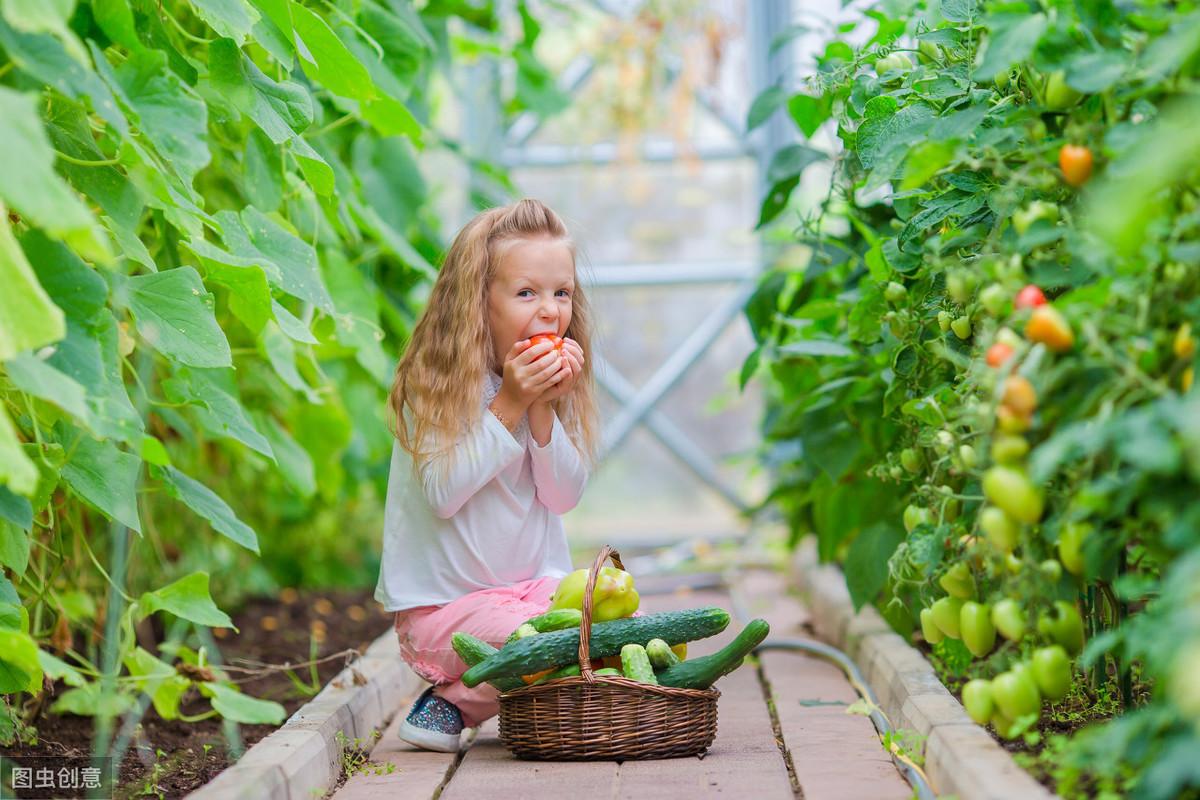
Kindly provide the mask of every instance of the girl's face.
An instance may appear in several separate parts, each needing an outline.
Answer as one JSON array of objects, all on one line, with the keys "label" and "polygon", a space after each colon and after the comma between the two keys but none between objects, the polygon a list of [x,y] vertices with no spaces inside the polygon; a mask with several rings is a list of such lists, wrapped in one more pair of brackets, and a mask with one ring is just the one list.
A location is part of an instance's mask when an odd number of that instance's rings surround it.
[{"label": "girl's face", "polygon": [[566,242],[548,239],[520,240],[510,245],[502,257],[488,292],[488,311],[490,328],[495,348],[494,365],[500,367],[509,351],[516,342],[543,332],[563,336],[571,321],[575,279],[574,259]]}]

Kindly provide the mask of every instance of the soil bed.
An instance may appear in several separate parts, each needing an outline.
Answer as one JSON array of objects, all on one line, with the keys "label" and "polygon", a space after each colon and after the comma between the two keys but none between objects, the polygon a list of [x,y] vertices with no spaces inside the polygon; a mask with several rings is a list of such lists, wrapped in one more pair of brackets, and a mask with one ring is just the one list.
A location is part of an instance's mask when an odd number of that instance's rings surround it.
[{"label": "soil bed", "polygon": [[[315,638],[317,659],[348,650],[365,651],[372,641],[390,628],[391,618],[373,599],[371,589],[300,592],[285,589],[278,598],[251,600],[232,618],[241,632],[215,631],[225,664],[248,667],[308,662]],[[138,733],[121,762],[116,797],[182,797],[206,783],[232,762],[219,717],[193,722],[161,719],[150,705]],[[230,673],[247,694],[280,702],[290,716],[346,666],[353,653],[316,664],[315,689],[308,665],[292,670],[297,680],[309,686],[302,691],[287,672],[273,670],[246,680],[245,673]],[[36,722],[38,744],[0,748],[0,755],[19,763],[23,757],[67,756],[80,757],[90,754],[93,718],[70,715],[43,714]],[[270,725],[240,725],[239,732],[245,749],[277,729]],[[206,700],[197,696],[184,700],[182,711],[192,716],[210,708]]]}]

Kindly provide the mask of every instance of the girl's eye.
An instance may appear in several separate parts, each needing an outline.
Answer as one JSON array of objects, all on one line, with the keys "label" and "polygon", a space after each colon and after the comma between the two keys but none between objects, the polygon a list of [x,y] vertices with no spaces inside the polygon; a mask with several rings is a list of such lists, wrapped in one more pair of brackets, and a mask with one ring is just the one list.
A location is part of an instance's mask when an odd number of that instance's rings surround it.
[{"label": "girl's eye", "polygon": [[562,289],[564,290],[559,290],[561,293],[568,297],[570,297],[570,291],[568,290]]}]

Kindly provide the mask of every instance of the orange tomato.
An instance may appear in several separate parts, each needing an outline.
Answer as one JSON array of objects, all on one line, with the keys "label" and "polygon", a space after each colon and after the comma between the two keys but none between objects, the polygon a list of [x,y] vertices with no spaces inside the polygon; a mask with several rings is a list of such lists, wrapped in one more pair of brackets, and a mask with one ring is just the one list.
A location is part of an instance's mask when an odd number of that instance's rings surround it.
[{"label": "orange tomato", "polygon": [[1021,375],[1012,375],[1005,382],[1002,403],[1018,415],[1026,417],[1032,414],[1037,406],[1037,398],[1035,390],[1030,381]]},{"label": "orange tomato", "polygon": [[1059,312],[1050,305],[1046,304],[1034,308],[1031,316],[1025,328],[1025,336],[1032,341],[1044,343],[1049,349],[1058,352],[1069,350],[1074,345],[1074,335],[1069,323]]},{"label": "orange tomato", "polygon": [[1060,149],[1059,163],[1065,180],[1070,186],[1079,187],[1088,181],[1092,172],[1093,164],[1093,155],[1088,147],[1066,144]]},{"label": "orange tomato", "polygon": [[1002,342],[997,342],[988,349],[986,355],[986,363],[993,368],[999,367],[1010,358],[1014,355],[1014,350],[1012,346]]}]

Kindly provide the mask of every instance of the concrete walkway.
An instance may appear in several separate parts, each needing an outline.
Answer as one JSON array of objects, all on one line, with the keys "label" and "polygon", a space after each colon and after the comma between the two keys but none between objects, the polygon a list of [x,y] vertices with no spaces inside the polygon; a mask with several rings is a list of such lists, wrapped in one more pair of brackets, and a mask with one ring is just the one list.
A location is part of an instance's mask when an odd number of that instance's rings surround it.
[{"label": "concrete walkway", "polygon": [[[464,735],[465,750],[456,755],[420,751],[396,739],[396,729],[412,698],[406,698],[371,754],[372,765],[394,764],[391,774],[356,774],[335,794],[336,800],[440,798],[446,800],[500,797],[511,800],[578,796],[657,799],[709,797],[824,800],[867,798],[903,800],[913,792],[896,770],[867,718],[844,713],[857,696],[838,668],[818,659],[779,651],[763,652],[759,668],[749,662],[715,684],[722,694],[718,702],[719,725],[715,742],[703,757],[621,762],[540,762],[514,759],[500,743],[495,718]],[[771,623],[773,637],[803,637],[809,612],[787,591],[783,577],[763,569],[743,573],[735,588],[750,617],[763,617]],[[638,580],[644,611],[653,612],[716,605],[736,611],[726,588],[692,591],[672,588],[680,579]],[[705,655],[727,644],[747,620],[736,619],[720,636],[689,643],[689,656]]]}]

